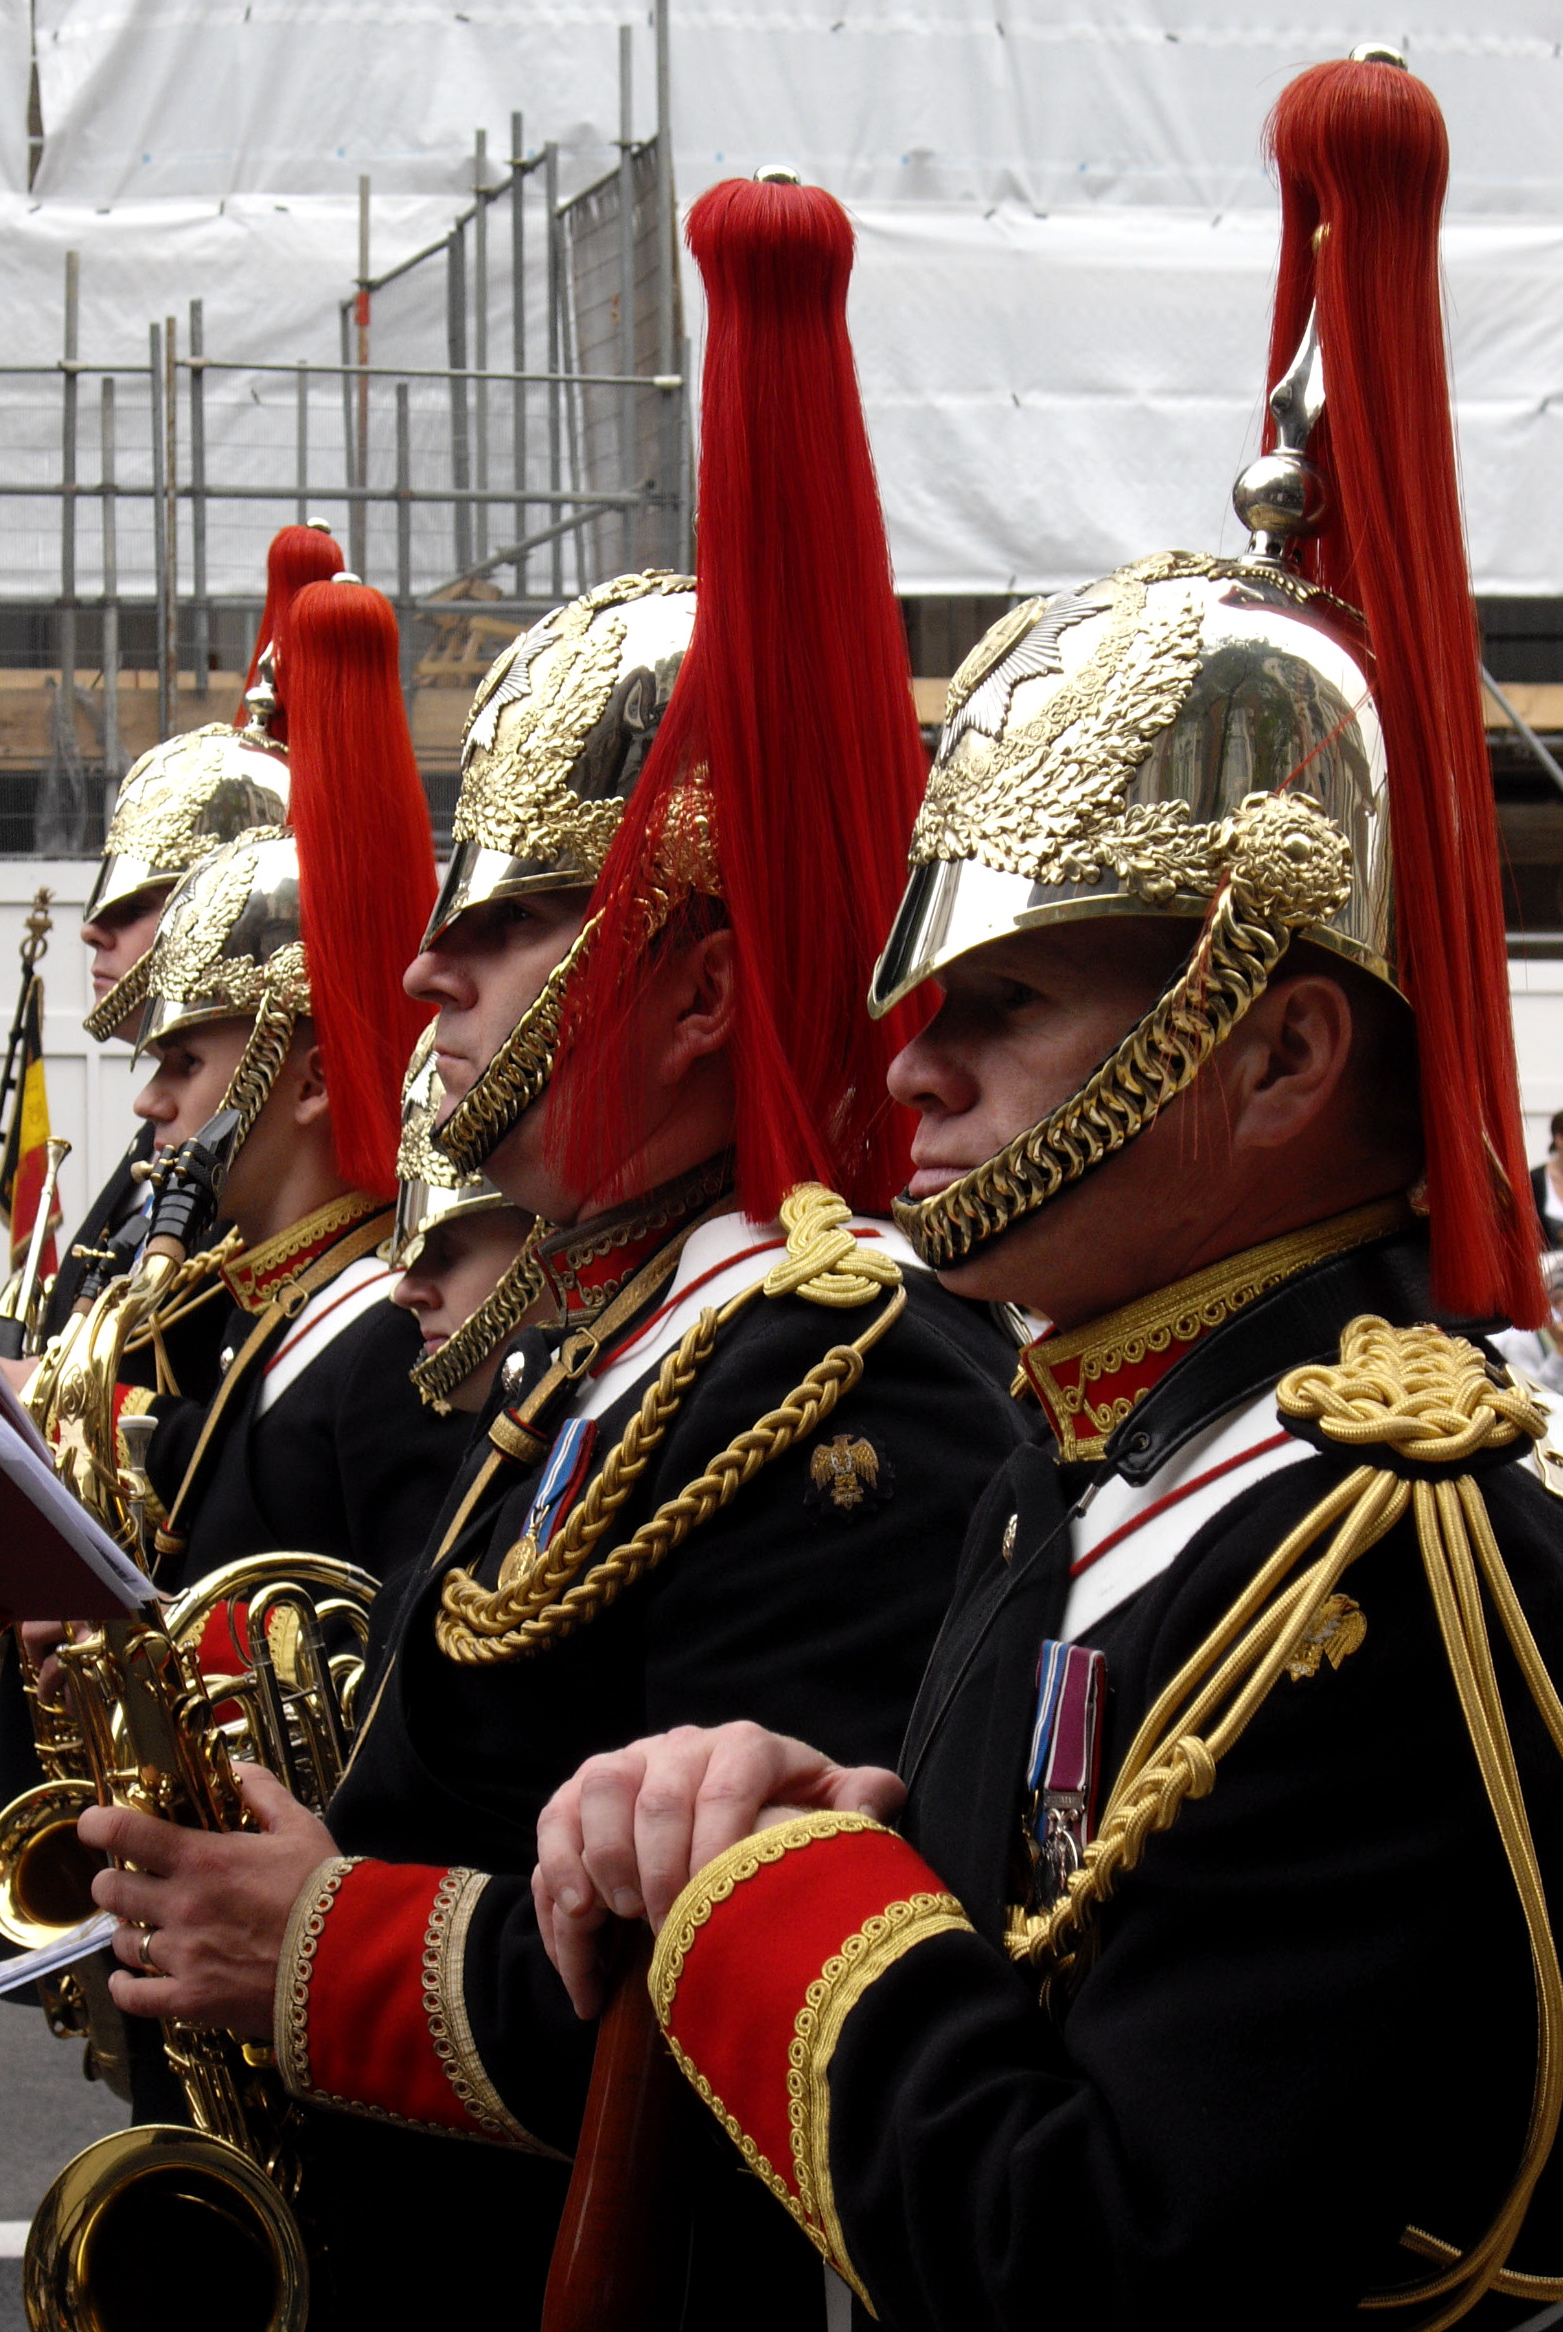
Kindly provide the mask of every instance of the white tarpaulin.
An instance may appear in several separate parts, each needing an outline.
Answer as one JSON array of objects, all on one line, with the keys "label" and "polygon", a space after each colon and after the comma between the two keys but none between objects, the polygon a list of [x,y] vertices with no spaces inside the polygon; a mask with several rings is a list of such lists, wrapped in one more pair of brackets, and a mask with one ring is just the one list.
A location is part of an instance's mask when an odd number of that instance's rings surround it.
[{"label": "white tarpaulin", "polygon": [[[1235,543],[1227,492],[1256,435],[1276,228],[1258,149],[1267,106],[1298,64],[1345,51],[1366,29],[1330,4],[1243,16],[1200,0],[1120,0],[1112,8],[961,0],[670,0],[678,195],[765,158],[788,158],[850,202],[861,234],[852,315],[900,586],[908,592],[996,591],[1077,580],[1155,545]],[[372,175],[375,271],[443,233],[464,197],[476,124],[502,157],[513,107],[523,110],[528,150],[558,139],[567,193],[606,168],[616,123],[617,25],[630,0],[515,0],[454,10],[425,0],[36,0],[45,157],[34,196],[0,194],[0,290],[11,362],[58,355],[64,251],[81,251],[83,357],[145,364],[148,324],[204,300],[206,349],[215,358],[336,361],[339,305],[356,271],[358,173]],[[1471,551],[1478,589],[1496,594],[1563,593],[1563,240],[1563,64],[1553,6],[1520,0],[1458,18],[1447,0],[1403,0],[1392,31],[1447,108],[1455,162],[1446,256]],[[206,381],[210,476],[283,485],[292,477],[293,383],[214,371]],[[375,302],[376,364],[445,362],[442,264]],[[59,476],[58,382],[3,383],[5,480]],[[211,590],[255,590],[266,537],[286,505],[217,503],[208,526]],[[56,555],[58,508],[0,500],[0,593],[35,590]],[[310,414],[311,502],[344,525],[341,394],[325,383]],[[414,587],[427,589],[453,571],[450,515],[414,511]],[[149,475],[145,380],[120,385],[122,475]],[[444,389],[412,384],[415,467],[443,460]],[[150,587],[150,506],[123,505],[122,587]],[[637,133],[653,126],[653,36],[638,0],[634,44]],[[371,417],[371,476],[387,483],[395,429],[386,404]],[[395,531],[389,515],[371,520],[370,576],[387,581]],[[496,265],[490,349],[509,350],[505,265]],[[79,588],[94,589],[94,512],[82,512]],[[541,247],[541,173],[528,182],[534,275]],[[83,406],[81,477],[96,477],[95,418]],[[686,283],[686,312],[699,345],[699,288]]]},{"label": "white tarpaulin", "polygon": [[[1554,0],[1400,0],[1387,28],[1329,0],[1266,9],[1207,0],[670,0],[677,166],[683,194],[764,158],[788,157],[845,198],[1060,205],[1157,203],[1211,210],[1265,203],[1257,131],[1270,102],[1292,70],[1386,29],[1436,91],[1451,120],[1455,211],[1563,213],[1563,68]],[[636,19],[640,129],[650,126],[651,58],[644,0],[340,0],[35,0],[46,154],[39,192],[96,203],[159,195],[354,191],[361,170],[389,191],[455,190],[479,121],[498,148],[512,109],[524,111],[529,136],[600,148],[617,133],[616,27]]]},{"label": "white tarpaulin", "polygon": [[[1256,439],[1276,234],[1273,216],[1250,212],[1211,218],[1120,207],[1041,218],[1007,204],[983,213],[939,204],[860,204],[852,321],[900,587],[907,592],[991,591],[1075,582],[1156,546],[1237,547],[1229,486]],[[58,353],[64,250],[81,250],[82,357],[145,363],[146,325],[203,296],[207,352],[250,361],[332,357],[357,244],[354,206],[338,197],[115,206],[109,213],[0,197],[0,307],[10,321],[10,360]],[[1451,225],[1445,247],[1468,520],[1477,588],[1502,594],[1563,592],[1563,537],[1546,515],[1563,509],[1563,225],[1491,221]],[[208,469],[215,480],[287,483],[293,474],[294,382],[285,376],[239,374],[208,376]],[[0,382],[7,478],[59,476],[59,381]],[[292,513],[285,504],[214,504],[209,527],[210,589],[255,591],[270,529]],[[0,500],[0,592],[24,592],[53,570],[58,506]],[[443,361],[440,273],[421,306],[411,300],[377,331],[376,361],[411,365]],[[343,526],[340,396],[329,383],[317,390],[311,422],[312,505]],[[443,197],[394,197],[375,204],[376,264],[388,264],[438,233],[450,214]],[[144,380],[120,383],[121,478],[141,483],[151,476]],[[121,506],[121,587],[151,589],[151,505]],[[414,580],[425,589],[453,570],[446,514],[415,512]],[[446,412],[439,384],[413,382],[414,435],[432,460]],[[394,574],[394,522],[388,510],[371,528],[369,575],[384,583]],[[80,589],[98,588],[97,510],[90,503],[79,518]],[[93,383],[82,421],[81,478],[98,477]],[[372,474],[383,479],[394,448],[383,404],[372,437]]]}]

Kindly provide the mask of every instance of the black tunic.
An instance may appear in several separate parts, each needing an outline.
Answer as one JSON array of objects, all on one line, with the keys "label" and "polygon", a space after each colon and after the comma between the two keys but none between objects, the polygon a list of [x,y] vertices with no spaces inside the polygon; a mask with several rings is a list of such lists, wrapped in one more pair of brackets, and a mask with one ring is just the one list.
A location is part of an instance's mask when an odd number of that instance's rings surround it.
[{"label": "black tunic", "polygon": [[[442,1416],[423,1403],[407,1375],[423,1349],[415,1319],[388,1301],[379,1301],[341,1330],[265,1411],[258,1412],[264,1371],[257,1365],[223,1423],[221,1439],[190,1515],[188,1542],[181,1556],[158,1565],[159,1586],[175,1592],[241,1556],[276,1550],[303,1550],[352,1561],[388,1585],[418,1556],[466,1443],[469,1421],[460,1415]],[[161,1398],[147,1472],[165,1508],[171,1507],[194,1449],[205,1411],[196,1404]],[[235,1306],[228,1310],[227,1341],[242,1340],[250,1318]]]},{"label": "black tunic", "polygon": [[[466,2001],[475,2046],[508,2108],[544,2142],[572,2146],[592,2047],[540,1949],[529,1891],[539,1808],[585,1757],[653,1730],[746,1717],[820,1743],[845,1762],[893,1762],[975,1498],[1026,1430],[1008,1390],[1015,1351],[984,1310],[947,1296],[926,1272],[908,1270],[908,1304],[830,1420],[759,1474],[656,1569],[574,1633],[539,1654],[481,1669],[442,1657],[432,1631],[444,1574],[459,1561],[493,1584],[501,1557],[520,1535],[537,1476],[508,1468],[446,1556],[409,1583],[393,1628],[383,1696],[329,1817],[343,1851],[400,1863],[469,1864],[495,1875],[479,1899],[466,1944]],[[507,2315],[519,2326],[534,2320],[563,2194],[563,2173],[546,2161],[315,2113],[313,2185],[351,2301],[341,2321],[368,2324],[439,2302],[451,2224],[506,2227]],[[730,1441],[783,1400],[832,1345],[856,1335],[868,1318],[789,1297],[756,1302],[724,1332],[606,1545],[620,1542]],[[697,2190],[695,2264],[686,2324],[730,2324],[738,2277],[747,2325],[804,2328],[823,2319],[821,2263],[697,2120],[690,2177]],[[838,1506],[816,1481],[815,1453],[843,1432],[870,1445],[878,1462],[874,1495]],[[602,1415],[596,1463],[624,1429],[654,1370]],[[551,1347],[533,1330],[516,1341],[528,1374],[495,1399],[514,1402],[545,1368]],[[453,1514],[488,1442],[481,1431],[446,1508]],[[406,2231],[392,2254],[375,2256],[387,2214]]]},{"label": "black tunic", "polygon": [[[830,2070],[830,2161],[846,2248],[885,2322],[901,2332],[1002,2332],[1068,2318],[1135,2332],[1154,2322],[1319,2331],[1359,2323],[1362,2294],[1428,2272],[1398,2241],[1410,2223],[1464,2246],[1484,2230],[1520,2159],[1535,2063],[1535,2015],[1525,1933],[1444,1658],[1409,1516],[1347,1574],[1367,1632],[1349,1659],[1273,1689],[1201,1802],[1188,1801],[1096,1915],[1096,1957],[1058,2024],[1002,1950],[1041,1640],[1059,1631],[1068,1587],[1070,1503],[1093,1476],[1151,1477],[1190,1436],[1305,1359],[1333,1359],[1343,1326],[1363,1312],[1404,1324],[1431,1317],[1421,1245],[1401,1238],[1330,1263],[1279,1289],[1193,1349],[1116,1431],[1102,1467],[1062,1471],[1044,1446],[1018,1453],[985,1498],[908,1735],[909,1837],[961,1902],[977,1931],[934,1936],[879,1976],[847,2019]],[[1337,1453],[1290,1465],[1239,1494],[1154,1578],[1086,1632],[1108,1661],[1105,1788],[1149,1706],[1291,1528],[1352,1464]],[[1498,1541],[1552,1674],[1563,1671],[1563,1513],[1529,1470],[1512,1463],[1481,1476]],[[1558,1763],[1490,1611],[1489,1626],[1543,1871],[1563,1901],[1563,1806]],[[1532,2273],[1563,2273],[1557,2180],[1539,2194],[1514,2262]],[[1492,2299],[1478,2320],[1511,2323],[1537,2305]]]}]

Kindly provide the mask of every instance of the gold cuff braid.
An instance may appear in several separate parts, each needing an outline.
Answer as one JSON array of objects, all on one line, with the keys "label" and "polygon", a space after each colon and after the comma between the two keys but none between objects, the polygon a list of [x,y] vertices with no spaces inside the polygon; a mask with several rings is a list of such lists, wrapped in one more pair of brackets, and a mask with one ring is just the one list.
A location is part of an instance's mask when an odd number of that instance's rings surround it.
[{"label": "gold cuff braid", "polygon": [[[1345,1449],[1387,1449],[1419,1470],[1417,1479],[1366,1461],[1328,1492],[1294,1529],[1159,1697],[1141,1725],[1114,1784],[1100,1827],[1058,1902],[1045,1914],[1013,1914],[1006,1940],[1011,1956],[1041,1969],[1043,2003],[1056,2003],[1086,1971],[1096,1910],[1138,1863],[1152,1836],[1173,1826],[1185,1800],[1211,1794],[1218,1769],[1276,1684],[1329,1631],[1326,1609],[1347,1569],[1411,1512],[1448,1664],[1529,1933],[1541,2038],[1529,2131],[1511,2190],[1485,2236],[1464,2254],[1419,2229],[1406,2229],[1404,2246],[1442,2263],[1442,2271],[1411,2288],[1368,2296],[1365,2309],[1432,2305],[1418,2332],[1438,2332],[1460,2320],[1489,2289],[1524,2298],[1563,2298],[1563,2280],[1509,2269],[1507,2262],[1563,2115],[1563,1981],[1485,1624],[1483,1586],[1500,1615],[1513,1655],[1556,1749],[1563,1755],[1563,1705],[1543,1663],[1501,1555],[1470,1461],[1546,1431],[1545,1415],[1520,1388],[1495,1384],[1479,1349],[1432,1326],[1397,1329],[1364,1315],[1345,1329],[1338,1363],[1300,1368],[1281,1380],[1277,1397],[1280,1416],[1308,1423],[1328,1442]],[[1298,1565],[1329,1531],[1329,1543],[1298,1576]]]},{"label": "gold cuff braid", "polygon": [[952,1269],[982,1243],[1013,1227],[1142,1132],[1188,1085],[1264,990],[1294,931],[1321,924],[1338,908],[1349,887],[1350,846],[1306,795],[1254,795],[1221,830],[1226,871],[1188,963],[1173,984],[1074,1097],[986,1162],[924,1201],[896,1200],[894,1219],[932,1269]]}]

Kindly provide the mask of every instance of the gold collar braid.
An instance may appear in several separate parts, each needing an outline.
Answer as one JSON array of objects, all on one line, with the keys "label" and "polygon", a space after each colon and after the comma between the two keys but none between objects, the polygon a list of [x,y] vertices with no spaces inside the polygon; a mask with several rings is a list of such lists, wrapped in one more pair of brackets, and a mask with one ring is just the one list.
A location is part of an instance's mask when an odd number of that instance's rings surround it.
[{"label": "gold collar braid", "polygon": [[1087,1969],[1095,1912],[1190,1799],[1210,1795],[1220,1766],[1283,1674],[1308,1675],[1344,1616],[1359,1642],[1366,1623],[1338,1586],[1350,1567],[1410,1514],[1448,1665],[1528,1931],[1538,2009],[1538,2063],[1528,2132],[1511,2188],[1486,2234],[1464,2254],[1421,2228],[1407,2227],[1401,2245],[1438,2265],[1436,2273],[1412,2287],[1369,2295],[1365,2309],[1432,2306],[1418,2332],[1439,2332],[1467,2314],[1488,2289],[1531,2300],[1563,2299],[1563,2279],[1510,2270],[1507,2263],[1563,2116],[1563,1978],[1487,1632],[1483,1590],[1498,1614],[1523,1681],[1559,1754],[1563,1757],[1563,1708],[1505,1566],[1472,1465],[1546,1432],[1545,1412],[1515,1382],[1497,1383],[1478,1348],[1431,1325],[1397,1329],[1369,1314],[1347,1325],[1337,1362],[1295,1369],[1278,1386],[1278,1412],[1323,1445],[1361,1453],[1362,1461],[1299,1522],[1162,1693],[1143,1721],[1113,1785],[1099,1830],[1057,1902],[1044,1912],[1012,1911],[1005,1939],[1012,1958],[1041,1971],[1043,2004],[1056,2006]]},{"label": "gold collar braid", "polygon": [[897,1199],[893,1217],[926,1263],[936,1270],[955,1268],[981,1244],[1002,1235],[1145,1130],[1187,1086],[1264,990],[1294,931],[1326,923],[1349,893],[1350,846],[1314,802],[1302,794],[1251,795],[1220,831],[1226,873],[1188,963],[1154,1007],[1074,1096],[992,1158],[925,1200]]}]

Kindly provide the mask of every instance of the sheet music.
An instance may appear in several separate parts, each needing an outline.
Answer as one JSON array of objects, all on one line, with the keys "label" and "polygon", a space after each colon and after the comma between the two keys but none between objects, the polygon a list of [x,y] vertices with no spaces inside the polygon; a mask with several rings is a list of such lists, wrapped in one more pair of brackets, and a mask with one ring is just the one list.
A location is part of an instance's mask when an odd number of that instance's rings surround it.
[{"label": "sheet music", "polygon": [[[155,1600],[154,1590],[145,1574],[59,1481],[35,1431],[20,1429],[5,1403],[0,1403],[0,1474],[23,1495],[99,1584],[127,1611],[138,1611]],[[16,1599],[6,1591],[7,1550],[0,1545],[0,1606],[21,1618],[72,1617],[70,1611],[16,1611]]]}]

